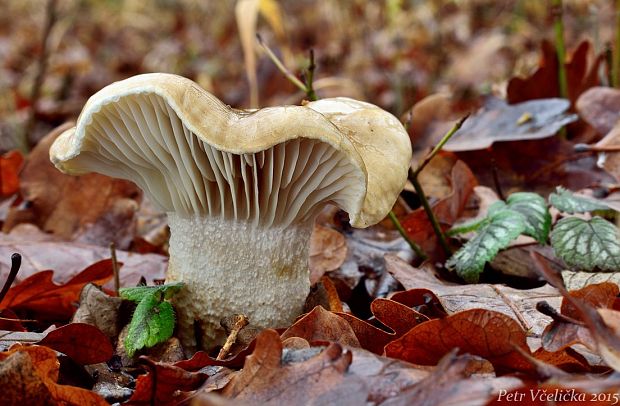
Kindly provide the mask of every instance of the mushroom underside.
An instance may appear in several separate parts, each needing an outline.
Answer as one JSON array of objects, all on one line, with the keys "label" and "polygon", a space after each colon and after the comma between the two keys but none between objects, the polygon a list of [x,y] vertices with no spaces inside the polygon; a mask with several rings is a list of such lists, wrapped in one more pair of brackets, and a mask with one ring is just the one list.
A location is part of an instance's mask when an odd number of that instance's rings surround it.
[{"label": "mushroom underside", "polygon": [[218,150],[188,128],[165,99],[156,94],[139,94],[106,104],[92,116],[85,130],[89,134],[84,139],[80,154],[73,158],[73,165],[109,175],[134,181],[148,194],[152,201],[165,211],[187,216],[200,215],[247,220],[261,226],[286,225],[311,219],[325,202],[332,202],[352,213],[363,198],[364,182],[359,170],[348,157],[326,142],[308,138],[294,138],[261,151],[239,154]]}]

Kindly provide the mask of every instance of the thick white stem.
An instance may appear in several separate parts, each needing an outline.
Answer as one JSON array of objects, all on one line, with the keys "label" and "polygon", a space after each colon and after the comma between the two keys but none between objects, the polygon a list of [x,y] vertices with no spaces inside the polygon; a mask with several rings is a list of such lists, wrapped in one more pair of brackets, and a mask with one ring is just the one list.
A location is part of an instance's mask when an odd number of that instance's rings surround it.
[{"label": "thick white stem", "polygon": [[[263,328],[276,328],[289,326],[301,312],[310,287],[307,263],[309,238],[312,230],[312,223],[290,225],[286,228],[257,226],[250,221],[230,220],[200,216],[186,218],[170,212],[168,216],[171,231],[170,246],[170,261],[166,282],[183,282],[187,285],[174,299],[178,319],[179,337],[185,346],[192,347],[196,345],[195,331],[200,331],[202,344],[205,349],[224,342],[225,334],[219,323],[222,318],[235,314],[247,315],[251,324]],[[195,329],[196,322],[199,328]]]}]

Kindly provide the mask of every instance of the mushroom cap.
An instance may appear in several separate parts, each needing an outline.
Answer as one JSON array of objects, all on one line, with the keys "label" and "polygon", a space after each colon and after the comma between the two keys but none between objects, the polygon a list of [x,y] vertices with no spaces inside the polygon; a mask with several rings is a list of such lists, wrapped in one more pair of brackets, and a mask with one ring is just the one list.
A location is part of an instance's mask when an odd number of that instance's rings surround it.
[{"label": "mushroom cap", "polygon": [[388,213],[405,183],[411,157],[411,147],[407,133],[395,117],[374,105],[346,98],[326,99],[300,106],[273,107],[250,111],[232,109],[188,79],[172,74],[155,73],[135,76],[109,85],[91,97],[80,114],[77,125],[61,134],[50,149],[50,158],[57,168],[68,174],[97,172],[134,181],[164,210],[189,216],[199,214],[249,219],[265,225],[293,223],[311,218],[325,202],[332,202],[348,212],[353,226],[364,227],[378,222]]}]

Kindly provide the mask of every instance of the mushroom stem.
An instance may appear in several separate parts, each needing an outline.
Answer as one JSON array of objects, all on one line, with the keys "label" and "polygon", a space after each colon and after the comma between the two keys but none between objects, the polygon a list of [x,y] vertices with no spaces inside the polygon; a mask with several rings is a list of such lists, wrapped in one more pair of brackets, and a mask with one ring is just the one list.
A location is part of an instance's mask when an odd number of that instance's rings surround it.
[{"label": "mushroom stem", "polygon": [[[171,231],[170,248],[170,259],[167,282],[184,281],[185,287],[174,299],[178,315],[179,336],[185,347],[192,348],[197,344],[196,329],[202,333],[201,342],[205,349],[223,343],[226,337],[224,330],[220,325],[220,319],[235,314],[247,315],[251,324],[260,328],[276,328],[289,326],[302,311],[310,286],[307,263],[309,240],[312,229],[312,221],[284,226],[264,227],[251,220],[225,219],[203,216],[184,217],[174,213],[168,213]],[[199,322],[198,329],[193,326]]]}]

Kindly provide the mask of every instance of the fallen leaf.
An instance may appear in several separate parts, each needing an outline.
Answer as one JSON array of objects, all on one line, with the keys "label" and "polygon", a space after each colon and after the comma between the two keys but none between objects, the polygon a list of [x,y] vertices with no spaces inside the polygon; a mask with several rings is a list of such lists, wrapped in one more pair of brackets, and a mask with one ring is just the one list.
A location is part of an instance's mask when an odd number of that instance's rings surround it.
[{"label": "fallen leaf", "polygon": [[34,274],[10,289],[0,304],[0,308],[9,308],[15,311],[30,311],[36,313],[38,317],[55,320],[65,320],[70,318],[75,311],[74,302],[78,301],[80,292],[84,285],[90,282],[102,284],[112,277],[112,260],[104,260],[91,265],[62,285],[58,285],[52,281],[53,271],[44,271]]},{"label": "fallen leaf", "polygon": [[582,94],[577,101],[576,108],[580,116],[589,124],[596,129],[599,134],[602,135],[609,133],[616,125],[620,117],[620,90],[609,87],[593,87]]},{"label": "fallen leaf", "polygon": [[[432,205],[432,209],[442,226],[447,230],[461,216],[477,182],[475,177],[467,165],[461,161],[457,161],[452,168],[450,177],[452,188],[452,193]],[[400,219],[402,225],[411,239],[420,245],[423,251],[434,257],[440,257],[443,253],[438,246],[437,240],[431,224],[424,210],[420,208],[408,214],[404,217]]]},{"label": "fallen leaf", "polygon": [[49,160],[49,147],[67,125],[57,128],[41,140],[28,156],[20,177],[20,196],[30,204],[12,207],[3,226],[3,231],[7,233],[20,223],[27,222],[36,224],[44,231],[69,239],[79,238],[83,242],[106,246],[111,242],[115,242],[118,248],[127,248],[133,238],[135,225],[135,215],[143,194],[132,182],[111,178],[97,174],[89,174],[78,177],[66,175],[57,170]]},{"label": "fallen leaf", "polygon": [[[58,283],[65,283],[89,265],[111,257],[109,248],[78,243],[63,242],[43,233],[32,225],[24,224],[19,226],[9,234],[0,233],[0,280],[6,279],[10,268],[10,258],[12,253],[19,252],[22,256],[22,265],[16,279],[16,284],[36,273],[49,269],[55,269],[54,281]],[[121,286],[135,286],[143,276],[149,285],[153,284],[155,280],[164,280],[167,263],[167,257],[155,254],[140,254],[117,250],[117,259],[124,264],[120,270],[120,276]]]},{"label": "fallen leaf", "polygon": [[[616,181],[620,182],[620,152],[609,152],[599,153],[598,165],[601,166],[616,179]],[[598,147],[616,147],[620,148],[620,125],[615,125],[609,133],[594,146]]]},{"label": "fallen leaf", "polygon": [[[344,351],[339,344],[332,344],[309,362],[288,366],[282,366],[281,360],[282,352],[282,344],[280,338],[274,330],[265,330],[257,338],[256,351],[248,357],[241,372],[234,377],[222,392],[223,396],[242,402],[251,402],[255,404],[263,404],[276,400],[282,404],[288,404],[307,403],[311,398],[321,399],[321,403],[329,403],[337,400],[344,404],[362,403],[366,398],[361,380],[348,380],[345,392],[343,383],[345,373],[351,362],[352,356],[351,352]],[[335,386],[339,389],[337,394],[334,390]],[[295,385],[295,390],[291,390],[291,385]],[[345,393],[349,394],[342,397]]]},{"label": "fallen leaf", "polygon": [[397,257],[390,255],[386,255],[386,269],[407,289],[426,289],[433,292],[447,311],[453,313],[473,309],[485,309],[501,313],[519,321],[523,328],[530,331],[534,335],[540,335],[552,319],[540,314],[536,309],[536,304],[540,301],[545,300],[554,308],[560,308],[561,297],[558,291],[549,285],[534,289],[522,290],[495,284],[472,284],[464,285],[440,281],[427,267],[419,268],[414,268]]},{"label": "fallen leaf", "polygon": [[445,150],[454,152],[480,150],[488,148],[496,142],[531,140],[546,138],[554,135],[564,126],[577,120],[577,116],[566,113],[571,104],[565,99],[549,99],[533,100],[511,105],[500,102],[484,108],[466,120],[459,131],[450,140],[444,147]]},{"label": "fallen leaf", "polygon": [[310,280],[311,284],[315,283],[327,272],[333,271],[339,268],[345,261],[347,254],[347,245],[345,237],[340,233],[333,229],[319,225],[315,225],[310,240],[308,265],[310,272]]},{"label": "fallen leaf", "polygon": [[[554,46],[546,40],[541,43],[541,55],[538,69],[530,76],[526,78],[511,78],[507,87],[507,101],[512,104],[535,99],[542,99],[560,96],[558,73],[558,60]],[[604,60],[604,54],[597,55],[592,63],[588,63],[591,44],[587,41],[582,41],[569,55],[565,64],[569,98],[573,104],[584,91],[600,83],[598,75],[599,66]]]},{"label": "fallen leaf", "polygon": [[513,371],[532,372],[534,366],[514,347],[518,347],[529,354],[525,331],[515,320],[502,313],[480,309],[471,309],[454,314],[443,319],[430,320],[415,327],[402,337],[388,344],[385,348],[385,355],[418,364],[427,365],[436,365],[442,357],[455,348],[459,348],[459,352],[480,356],[491,362],[499,374]]},{"label": "fallen leaf", "polygon": [[0,157],[0,197],[5,197],[10,196],[18,192],[19,188],[19,173],[22,167],[24,158],[20,152],[15,150],[16,151],[10,151],[1,156]]},{"label": "fallen leaf", "polygon": [[392,300],[377,298],[371,304],[371,311],[376,319],[385,326],[385,329],[380,328],[366,321],[361,320],[353,315],[345,313],[339,313],[339,316],[345,319],[350,325],[360,343],[361,347],[376,354],[383,354],[385,345],[394,340],[400,337],[418,324],[427,320],[428,317],[415,311],[405,304]]},{"label": "fallen leaf", "polygon": [[104,406],[109,405],[100,396],[88,390],[82,388],[57,384],[59,373],[59,363],[54,350],[41,346],[28,346],[16,345],[8,351],[0,353],[0,385],[3,401],[12,404],[56,404],[82,406],[87,405],[99,405]]},{"label": "fallen leaf", "polygon": [[71,358],[76,362],[83,365],[94,364],[108,361],[113,356],[113,348],[108,338],[96,327],[82,323],[71,323],[50,331],[38,344],[43,345],[63,353]]},{"label": "fallen leaf", "polygon": [[348,346],[357,347],[361,346],[355,334],[347,322],[335,314],[326,310],[321,306],[316,306],[313,310],[302,317],[286,330],[282,334],[281,339],[284,340],[291,337],[300,337],[305,339],[309,342],[323,341],[336,342]]},{"label": "fallen leaf", "polygon": [[561,274],[565,285],[568,290],[576,290],[581,289],[589,285],[597,284],[605,282],[610,282],[617,285],[620,284],[620,272],[589,272],[573,271],[563,270]]},{"label": "fallen leaf", "polygon": [[147,368],[148,373],[137,378],[135,392],[125,405],[163,405],[176,404],[185,398],[184,392],[192,391],[198,389],[207,378],[206,374],[199,372],[188,372],[181,368],[165,363],[152,361],[148,357],[140,356],[140,363]]},{"label": "fallen leaf", "polygon": [[120,297],[111,297],[94,284],[90,283],[84,286],[80,293],[79,306],[74,315],[72,321],[74,323],[85,323],[96,327],[110,339],[115,339],[118,335],[120,331],[118,323],[119,319],[119,311],[122,301]]}]

